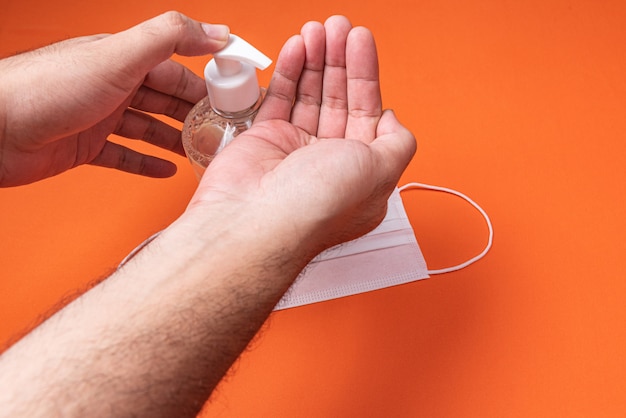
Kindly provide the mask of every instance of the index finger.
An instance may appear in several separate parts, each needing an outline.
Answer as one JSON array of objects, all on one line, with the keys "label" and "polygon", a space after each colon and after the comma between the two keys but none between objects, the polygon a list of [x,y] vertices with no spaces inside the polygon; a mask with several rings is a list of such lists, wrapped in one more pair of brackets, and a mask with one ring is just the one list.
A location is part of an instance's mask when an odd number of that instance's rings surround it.
[{"label": "index finger", "polygon": [[227,26],[203,24],[177,12],[167,12],[124,31],[105,37],[98,41],[101,47],[97,52],[103,57],[110,57],[108,68],[97,68],[93,70],[104,72],[103,76],[106,80],[112,75],[123,74],[127,77],[118,77],[111,81],[123,91],[130,91],[149,71],[160,63],[168,59],[174,54],[189,56],[203,55],[214,52],[225,46],[228,39],[229,32]]},{"label": "index finger", "polygon": [[305,48],[303,39],[301,35],[294,35],[285,43],[279,54],[276,65],[266,96],[256,117],[254,122],[275,119],[280,119],[285,121],[289,121],[297,90],[300,77],[304,67],[305,57]]}]

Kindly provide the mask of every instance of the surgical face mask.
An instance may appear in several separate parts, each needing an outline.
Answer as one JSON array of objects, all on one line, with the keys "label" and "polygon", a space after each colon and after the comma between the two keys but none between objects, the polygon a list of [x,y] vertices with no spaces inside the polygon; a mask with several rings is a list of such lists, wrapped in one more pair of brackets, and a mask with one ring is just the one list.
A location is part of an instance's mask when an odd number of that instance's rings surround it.
[{"label": "surgical face mask", "polygon": [[[369,233],[355,240],[328,249],[311,261],[288,291],[276,306],[275,310],[284,309],[362,293],[427,278],[431,275],[447,273],[464,268],[485,256],[491,247],[493,239],[493,229],[489,218],[483,209],[468,197],[461,193],[450,189],[418,183],[410,183],[393,191],[388,202],[388,208],[386,216],[379,226]],[[399,192],[411,188],[420,188],[453,194],[464,199],[478,210],[486,220],[489,231],[488,243],[483,251],[468,261],[453,267],[435,270],[428,270],[402,202]]]},{"label": "surgical face mask", "polygon": [[[410,183],[394,190],[389,199],[386,216],[379,226],[369,233],[355,240],[331,248],[323,252],[310,262],[274,309],[279,310],[367,292],[427,278],[433,275],[447,273],[464,268],[484,257],[492,246],[493,238],[493,230],[490,219],[484,210],[467,196],[455,190],[418,183]],[[435,270],[429,270],[420,249],[409,221],[400,196],[400,192],[412,188],[419,188],[448,193],[461,197],[477,209],[484,217],[489,230],[488,242],[483,251],[471,259],[456,266]],[[158,231],[132,251],[120,264],[120,268],[150,242],[159,235]]]}]

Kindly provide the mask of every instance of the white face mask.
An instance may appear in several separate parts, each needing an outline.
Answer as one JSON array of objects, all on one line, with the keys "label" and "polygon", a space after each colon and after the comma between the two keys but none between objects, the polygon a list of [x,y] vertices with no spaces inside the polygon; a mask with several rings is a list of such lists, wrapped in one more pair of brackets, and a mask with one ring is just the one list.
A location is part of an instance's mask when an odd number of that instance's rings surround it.
[{"label": "white face mask", "polygon": [[[493,229],[489,218],[482,208],[462,193],[450,189],[417,183],[410,183],[394,191],[389,199],[386,217],[377,228],[360,238],[331,248],[322,253],[310,263],[276,306],[275,310],[284,309],[375,290],[427,278],[432,274],[441,274],[461,269],[484,257],[491,247],[493,238]],[[426,263],[417,242],[400,197],[400,191],[409,188],[421,188],[454,194],[466,200],[482,213],[487,223],[489,230],[489,238],[487,246],[480,254],[464,263],[453,267],[437,270],[428,270]]]},{"label": "white face mask", "polygon": [[[357,294],[427,278],[431,275],[446,273],[464,268],[485,256],[491,247],[493,239],[493,230],[490,219],[483,209],[468,197],[461,193],[450,189],[418,183],[410,183],[394,191],[389,199],[386,217],[377,228],[360,238],[331,248],[323,252],[310,262],[274,309],[279,310]],[[409,188],[421,188],[453,194],[466,200],[478,210],[486,220],[489,230],[489,239],[485,248],[481,253],[464,263],[448,268],[429,271],[417,242],[400,197],[400,192]],[[117,267],[120,268],[150,242],[159,235],[158,231],[132,251]]]}]

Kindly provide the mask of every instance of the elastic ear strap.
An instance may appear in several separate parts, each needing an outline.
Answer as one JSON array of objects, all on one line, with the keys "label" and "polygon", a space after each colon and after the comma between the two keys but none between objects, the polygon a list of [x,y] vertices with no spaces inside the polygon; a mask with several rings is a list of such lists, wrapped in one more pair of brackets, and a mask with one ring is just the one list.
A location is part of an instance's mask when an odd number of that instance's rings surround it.
[{"label": "elastic ear strap", "polygon": [[435,275],[456,271],[464,268],[470,265],[484,257],[492,247],[494,233],[492,224],[490,219],[486,212],[475,202],[470,198],[462,193],[452,189],[420,183],[412,182],[398,188],[401,192],[407,189],[415,188],[419,188],[436,191],[452,194],[465,200],[480,212],[486,221],[489,231],[488,243],[482,252],[476,256],[465,262],[455,266],[447,268],[434,270],[428,270],[428,274]]},{"label": "elastic ear strap", "polygon": [[121,267],[122,267],[135,256],[145,247],[157,237],[159,236],[162,231],[158,231],[149,237],[141,243],[128,254],[119,264],[117,268],[118,271]]}]

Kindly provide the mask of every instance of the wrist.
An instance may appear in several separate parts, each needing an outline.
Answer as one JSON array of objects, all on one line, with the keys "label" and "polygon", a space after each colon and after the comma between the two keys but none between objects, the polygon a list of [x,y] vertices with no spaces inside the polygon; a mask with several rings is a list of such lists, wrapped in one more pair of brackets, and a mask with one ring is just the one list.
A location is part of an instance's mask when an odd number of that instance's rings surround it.
[{"label": "wrist", "polygon": [[[257,286],[263,291],[269,292],[265,298],[271,303],[277,302],[301,271],[318,252],[312,249],[305,239],[297,239],[287,223],[266,215],[267,211],[258,205],[253,207],[244,203],[238,204],[218,202],[210,205],[204,204],[191,206],[156,239],[129,262],[129,273],[143,275],[142,271],[147,269],[154,273],[152,284],[168,291],[186,291],[199,295],[211,292],[213,286],[222,286],[235,289],[242,287],[251,289]],[[170,277],[177,277],[174,284],[175,290],[170,287]],[[271,286],[264,288],[265,281],[272,281]]]},{"label": "wrist", "polygon": [[194,200],[173,227],[184,228],[189,239],[196,240],[202,246],[210,246],[215,244],[214,240],[223,240],[226,245],[231,244],[240,249],[237,253],[245,249],[252,254],[258,253],[258,257],[274,256],[283,258],[285,262],[299,262],[303,267],[325,247],[318,238],[319,231],[325,229],[311,216],[300,216],[303,214],[286,209],[287,203],[280,201],[274,196],[251,196],[247,199],[242,200],[221,195],[213,199]]}]

